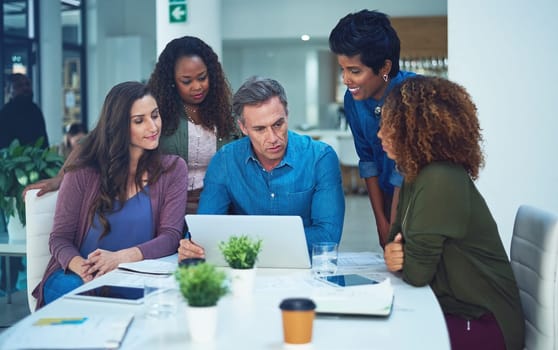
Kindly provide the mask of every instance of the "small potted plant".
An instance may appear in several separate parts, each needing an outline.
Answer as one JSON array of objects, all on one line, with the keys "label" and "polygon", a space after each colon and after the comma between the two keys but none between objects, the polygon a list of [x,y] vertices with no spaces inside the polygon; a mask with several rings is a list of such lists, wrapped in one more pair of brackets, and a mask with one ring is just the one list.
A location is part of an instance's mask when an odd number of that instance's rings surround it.
[{"label": "small potted plant", "polygon": [[255,264],[261,249],[262,243],[262,239],[252,239],[245,234],[240,236],[231,236],[228,241],[219,243],[219,248],[223,255],[225,260],[231,269],[230,273],[231,281],[231,288],[233,296],[245,296],[250,295],[253,289],[255,274]]},{"label": "small potted plant", "polygon": [[[25,234],[24,227],[26,223],[25,216],[25,205],[22,193],[26,186],[39,180],[52,177],[56,175],[63,164],[63,158],[59,155],[54,150],[41,148],[44,141],[41,136],[34,145],[21,145],[17,139],[12,142],[9,146],[0,150],[0,209],[2,209],[8,223],[8,232],[10,235],[10,239],[25,239]],[[19,230],[21,237],[13,237]]]},{"label": "small potted plant", "polygon": [[175,273],[175,277],[178,282],[180,291],[188,305],[187,309],[188,325],[190,335],[193,341],[198,342],[207,342],[215,339],[217,320],[217,304],[220,298],[228,293],[228,289],[225,283],[226,275],[223,271],[217,270],[215,266],[208,263],[203,262],[195,265],[185,266],[179,267]]}]

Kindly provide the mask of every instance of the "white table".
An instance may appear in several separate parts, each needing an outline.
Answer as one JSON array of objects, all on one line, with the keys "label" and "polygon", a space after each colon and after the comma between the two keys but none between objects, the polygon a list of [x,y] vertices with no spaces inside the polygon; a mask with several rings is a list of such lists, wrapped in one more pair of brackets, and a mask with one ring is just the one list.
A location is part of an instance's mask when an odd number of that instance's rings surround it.
[{"label": "white table", "polygon": [[7,233],[0,233],[0,256],[6,256],[6,263],[5,267],[6,275],[6,285],[7,303],[10,304],[11,302],[11,288],[12,290],[11,281],[10,261],[9,257],[14,256],[20,256],[22,257],[26,255],[26,240],[10,240]]},{"label": "white table", "polygon": [[[14,344],[9,341],[11,334],[33,336],[31,324],[41,317],[64,317],[112,314],[130,312],[136,314],[121,349],[284,349],[281,315],[278,305],[283,298],[311,295],[311,287],[300,288],[287,281],[306,279],[311,280],[310,270],[257,269],[256,288],[253,298],[244,299],[225,296],[219,303],[217,337],[213,344],[191,344],[186,328],[186,319],[184,306],[179,307],[176,318],[162,320],[152,320],[143,316],[143,305],[133,305],[75,300],[62,298],[32,314],[0,334],[0,349],[10,349]],[[396,276],[388,273],[383,265],[377,265],[360,273],[377,273],[390,275],[394,289],[394,305],[391,315],[385,318],[379,317],[366,318],[317,316],[314,322],[313,339],[310,349],[439,349],[448,350],[450,346],[443,315],[435,297],[429,287],[416,288],[406,284]],[[90,283],[87,287],[104,283],[135,284],[142,279],[122,272],[114,271]]]}]

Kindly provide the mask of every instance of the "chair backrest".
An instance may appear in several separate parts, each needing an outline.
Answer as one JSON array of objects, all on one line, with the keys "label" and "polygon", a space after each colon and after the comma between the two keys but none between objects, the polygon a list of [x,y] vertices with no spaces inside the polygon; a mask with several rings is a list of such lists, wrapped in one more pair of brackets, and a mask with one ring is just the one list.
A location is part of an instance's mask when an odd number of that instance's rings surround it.
[{"label": "chair backrest", "polygon": [[558,349],[558,275],[558,216],[537,208],[523,205],[519,208],[515,219],[511,247],[511,265],[519,287],[522,306],[525,318],[526,336],[525,349]]},{"label": "chair backrest", "polygon": [[40,197],[37,197],[38,190],[31,190],[26,193],[25,204],[26,202],[26,232],[27,266],[27,290],[29,307],[31,312],[35,312],[36,300],[31,293],[41,280],[51,256],[49,249],[49,237],[52,229],[58,191],[48,193]]}]

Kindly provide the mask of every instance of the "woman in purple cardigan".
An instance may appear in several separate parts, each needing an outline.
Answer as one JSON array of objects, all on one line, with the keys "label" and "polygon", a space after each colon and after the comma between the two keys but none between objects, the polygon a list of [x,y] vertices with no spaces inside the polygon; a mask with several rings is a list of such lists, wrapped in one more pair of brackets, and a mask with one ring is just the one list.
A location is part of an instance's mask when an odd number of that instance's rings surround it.
[{"label": "woman in purple cardigan", "polygon": [[59,192],[52,232],[50,236],[49,245],[52,256],[42,281],[32,293],[38,300],[38,308],[50,302],[89,281],[114,269],[121,263],[162,257],[176,252],[183,228],[187,196],[187,169],[185,161],[177,156],[160,156],[158,149],[161,126],[161,120],[156,102],[144,84],[133,82],[126,82],[114,86],[106,97],[97,126],[83,142],[77,161],[67,169]]}]

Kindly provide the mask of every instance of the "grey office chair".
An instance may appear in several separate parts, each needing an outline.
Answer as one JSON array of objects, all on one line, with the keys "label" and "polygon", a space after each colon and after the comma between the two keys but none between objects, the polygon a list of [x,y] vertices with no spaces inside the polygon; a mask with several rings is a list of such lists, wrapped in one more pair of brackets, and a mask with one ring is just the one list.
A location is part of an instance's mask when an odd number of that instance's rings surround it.
[{"label": "grey office chair", "polygon": [[49,239],[52,229],[58,191],[48,193],[40,197],[35,196],[39,190],[30,190],[26,195],[26,236],[27,258],[27,290],[29,307],[31,312],[35,312],[36,300],[31,293],[41,280],[51,256],[49,249]]},{"label": "grey office chair", "polygon": [[558,349],[558,227],[558,216],[537,208],[523,205],[519,208],[515,219],[511,247],[511,265],[520,290],[521,301],[525,319],[526,336],[525,349],[531,350],[548,349]]}]

